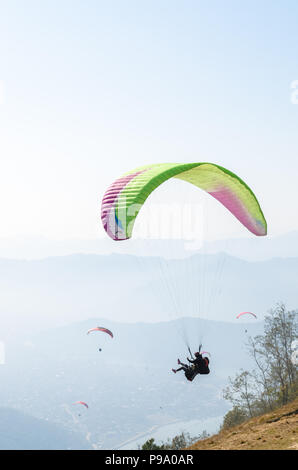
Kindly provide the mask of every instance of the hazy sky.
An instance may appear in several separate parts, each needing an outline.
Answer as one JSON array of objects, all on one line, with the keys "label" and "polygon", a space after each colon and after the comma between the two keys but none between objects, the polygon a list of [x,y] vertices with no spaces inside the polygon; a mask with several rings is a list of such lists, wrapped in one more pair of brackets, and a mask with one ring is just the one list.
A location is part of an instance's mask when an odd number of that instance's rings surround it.
[{"label": "hazy sky", "polygon": [[[141,164],[175,161],[179,162],[208,161],[218,163],[232,170],[245,180],[256,193],[268,221],[269,233],[274,235],[298,229],[296,202],[298,198],[298,104],[294,105],[292,84],[298,77],[297,47],[298,43],[298,2],[294,0],[231,1],[169,0],[101,0],[17,1],[0,1],[0,130],[0,181],[1,237],[28,236],[44,236],[55,239],[72,237],[91,238],[103,235],[99,218],[101,198],[106,187],[124,172]],[[179,183],[179,196],[198,197],[193,187],[192,194]],[[177,196],[177,190],[171,185],[168,194]]]}]

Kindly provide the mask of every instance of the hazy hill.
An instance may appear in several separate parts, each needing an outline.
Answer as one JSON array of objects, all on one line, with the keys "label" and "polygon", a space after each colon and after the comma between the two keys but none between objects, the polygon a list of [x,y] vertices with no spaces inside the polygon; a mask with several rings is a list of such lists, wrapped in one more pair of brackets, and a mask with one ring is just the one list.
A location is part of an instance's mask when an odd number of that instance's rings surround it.
[{"label": "hazy hill", "polygon": [[[155,256],[171,256],[175,252],[178,257],[185,257],[185,240],[173,239],[169,240],[165,239],[159,240],[158,239],[144,240],[136,238],[124,243],[115,243],[106,236],[103,238],[98,238],[85,240],[81,239],[52,240],[45,237],[9,238],[0,238],[0,257],[23,259],[41,259],[46,257],[65,256],[78,253],[106,255],[112,253],[136,255],[142,256],[145,250]],[[214,241],[207,243],[206,248],[208,252],[213,253],[225,251],[232,256],[238,257],[252,261],[263,260],[278,257],[298,257],[298,232],[294,231],[277,236],[256,237],[254,236]]]},{"label": "hazy hill", "polygon": [[[99,316],[113,320],[130,322],[141,321],[166,321],[172,318],[174,313],[184,316],[202,316],[216,320],[235,321],[236,314],[245,310],[254,311],[261,319],[266,311],[282,299],[291,309],[296,307],[298,275],[298,258],[280,258],[259,262],[250,262],[218,254],[202,258],[200,254],[192,258],[192,271],[187,271],[184,260],[172,260],[168,262],[168,269],[163,278],[159,265],[160,261],[156,258],[149,258],[141,268],[142,260],[130,255],[77,255],[32,261],[10,260],[0,260],[0,321],[1,341],[10,332],[15,336],[21,327],[23,331],[38,331],[42,328],[55,326]],[[178,313],[175,303],[178,297],[179,303]],[[199,306],[204,293],[205,302]],[[170,291],[166,288],[170,278]]]},{"label": "hazy hill", "polygon": [[0,407],[0,450],[41,450],[84,449],[92,449],[91,445],[81,436],[62,427],[44,420],[35,418],[22,412],[9,408]]},{"label": "hazy hill", "polygon": [[297,400],[271,412],[252,419],[240,425],[221,432],[205,440],[199,441],[189,448],[195,450],[289,450],[298,450],[298,398]]}]

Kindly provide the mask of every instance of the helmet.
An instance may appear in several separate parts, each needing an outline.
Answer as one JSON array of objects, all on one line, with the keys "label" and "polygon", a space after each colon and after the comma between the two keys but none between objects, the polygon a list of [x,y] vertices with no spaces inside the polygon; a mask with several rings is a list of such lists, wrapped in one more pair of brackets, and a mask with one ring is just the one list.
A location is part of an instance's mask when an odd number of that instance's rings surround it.
[{"label": "helmet", "polygon": [[195,357],[199,357],[200,356],[200,352],[195,352],[194,355]]}]

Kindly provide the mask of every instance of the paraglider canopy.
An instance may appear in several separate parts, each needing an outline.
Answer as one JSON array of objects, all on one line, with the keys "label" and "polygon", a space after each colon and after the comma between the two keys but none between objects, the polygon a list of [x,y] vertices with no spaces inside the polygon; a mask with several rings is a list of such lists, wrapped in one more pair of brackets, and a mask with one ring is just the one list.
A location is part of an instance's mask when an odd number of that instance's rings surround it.
[{"label": "paraglider canopy", "polygon": [[253,313],[251,312],[243,312],[239,313],[236,317],[238,320],[241,316],[246,315],[251,315],[256,318],[258,317]]},{"label": "paraglider canopy", "polygon": [[113,334],[109,329],[102,327],[94,327],[96,328],[92,328],[87,331],[87,335],[88,334],[95,331],[99,331],[104,332],[108,334],[113,338]]},{"label": "paraglider canopy", "polygon": [[89,407],[88,404],[82,401],[78,401],[74,403],[75,404],[73,405],[78,404],[85,406],[88,410]]},{"label": "paraglider canopy", "polygon": [[152,164],[141,167],[127,173],[113,182],[104,195],[102,200],[101,217],[104,228],[108,235],[115,241],[131,239],[136,217],[147,198],[158,186],[171,178],[178,178],[194,185],[210,194],[231,212],[249,231],[258,236],[267,235],[267,224],[257,199],[251,189],[234,173],[216,164],[201,162],[185,164],[171,163]]}]

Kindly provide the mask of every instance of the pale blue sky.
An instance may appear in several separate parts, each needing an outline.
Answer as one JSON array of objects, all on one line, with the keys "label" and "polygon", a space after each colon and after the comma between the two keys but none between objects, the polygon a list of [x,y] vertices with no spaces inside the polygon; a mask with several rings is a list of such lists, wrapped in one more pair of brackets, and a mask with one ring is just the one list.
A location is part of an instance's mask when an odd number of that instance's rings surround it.
[{"label": "pale blue sky", "polygon": [[[208,161],[218,163],[235,172],[249,184],[258,196],[268,221],[269,233],[274,235],[298,229],[296,202],[298,198],[297,180],[298,170],[298,106],[291,102],[291,83],[298,78],[298,2],[288,0],[228,1],[152,0],[16,1],[0,1],[0,77],[5,95],[0,106],[0,183],[1,237],[41,235],[58,239],[72,237],[90,238],[102,235],[99,219],[100,201],[106,187],[125,171],[146,163],[170,161]],[[169,186],[169,194],[176,194],[175,188]]]}]

